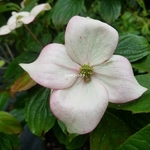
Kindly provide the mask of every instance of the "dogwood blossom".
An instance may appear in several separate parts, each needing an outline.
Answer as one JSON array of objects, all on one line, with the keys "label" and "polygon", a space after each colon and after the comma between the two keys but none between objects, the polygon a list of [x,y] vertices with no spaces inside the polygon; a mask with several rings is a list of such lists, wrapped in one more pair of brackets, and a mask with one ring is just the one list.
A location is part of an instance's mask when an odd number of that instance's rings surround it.
[{"label": "dogwood blossom", "polygon": [[118,41],[118,34],[116,30],[107,24],[100,21],[89,18],[86,18],[78,16],[74,16],[69,22],[66,29],[65,38],[65,45],[53,43],[48,45],[44,47],[39,56],[33,63],[27,64],[20,64],[21,67],[28,72],[32,79],[42,86],[53,89],[50,99],[50,107],[53,114],[65,124],[69,133],[84,134],[90,132],[97,126],[101,119],[107,107],[109,102],[118,103],[124,103],[136,99],[142,95],[147,89],[139,84],[136,80],[133,74],[132,68],[130,63],[125,57],[117,55],[113,55],[117,45]]},{"label": "dogwood blossom", "polygon": [[41,4],[36,6],[29,12],[24,11],[20,12],[12,12],[12,16],[8,19],[7,24],[1,27],[0,30],[0,35],[4,35],[9,33],[13,30],[15,30],[15,29],[20,27],[24,24],[28,24],[31,23],[40,12],[50,10],[51,8],[49,4],[47,3],[43,4]]}]

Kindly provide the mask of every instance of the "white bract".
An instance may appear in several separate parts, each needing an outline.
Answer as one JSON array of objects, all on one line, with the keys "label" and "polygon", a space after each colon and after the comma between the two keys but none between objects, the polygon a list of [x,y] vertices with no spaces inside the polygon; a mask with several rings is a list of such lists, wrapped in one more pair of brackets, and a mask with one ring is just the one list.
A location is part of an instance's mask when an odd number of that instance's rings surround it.
[{"label": "white bract", "polygon": [[32,63],[28,64],[20,64],[21,67],[28,72],[32,79],[42,86],[53,89],[50,99],[50,107],[53,114],[65,124],[69,133],[73,133],[84,134],[90,132],[97,126],[101,119],[106,109],[109,102],[118,103],[123,103],[128,102],[141,96],[147,89],[139,85],[134,76],[131,65],[128,60],[124,57],[117,55],[113,55],[117,45],[118,41],[118,34],[116,30],[107,24],[94,19],[75,16],[69,21],[66,29],[65,38],[65,45],[53,43],[46,46],[43,49],[37,60]]},{"label": "white bract", "polygon": [[7,24],[1,27],[0,30],[0,35],[4,35],[9,33],[13,30],[15,30],[15,29],[20,27],[24,24],[28,24],[31,23],[40,12],[50,10],[51,8],[49,4],[47,3],[43,4],[41,4],[36,6],[29,12],[24,11],[20,12],[12,12],[12,16],[8,19]]}]

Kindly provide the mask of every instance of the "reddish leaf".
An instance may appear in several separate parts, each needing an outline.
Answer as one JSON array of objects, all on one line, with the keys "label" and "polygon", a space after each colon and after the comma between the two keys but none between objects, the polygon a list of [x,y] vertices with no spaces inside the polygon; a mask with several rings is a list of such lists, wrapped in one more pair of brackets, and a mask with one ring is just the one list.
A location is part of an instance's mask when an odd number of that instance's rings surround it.
[{"label": "reddish leaf", "polygon": [[21,77],[17,79],[11,87],[10,90],[12,98],[14,98],[14,94],[17,92],[19,92],[30,89],[32,87],[37,84],[36,83],[36,82],[30,78],[30,76],[25,72]]}]

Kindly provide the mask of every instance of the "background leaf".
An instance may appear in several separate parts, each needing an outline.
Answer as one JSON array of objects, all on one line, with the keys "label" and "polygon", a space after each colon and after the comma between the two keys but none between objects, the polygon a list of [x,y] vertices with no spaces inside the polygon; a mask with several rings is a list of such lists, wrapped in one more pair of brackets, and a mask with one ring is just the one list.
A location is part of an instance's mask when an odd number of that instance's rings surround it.
[{"label": "background leaf", "polygon": [[2,110],[6,104],[10,96],[10,94],[6,91],[2,91],[4,92],[0,92],[0,110]]},{"label": "background leaf", "polygon": [[146,15],[144,16],[148,15],[147,12],[145,5],[144,0],[136,0],[139,5],[143,8],[143,15]]},{"label": "background leaf", "polygon": [[15,78],[14,76],[13,80],[18,79],[16,78],[23,74],[24,70],[19,66],[19,63],[28,63],[32,62],[37,58],[38,54],[34,52],[25,52],[23,53],[19,56],[14,59],[8,67],[5,73],[4,78],[5,81],[9,79],[15,75]]},{"label": "background leaf", "polygon": [[53,11],[52,16],[52,20],[54,24],[58,29],[60,28],[68,22],[70,18],[74,16],[74,15],[78,15],[81,10],[83,7],[84,0],[58,0],[56,4],[53,8],[52,11]]},{"label": "background leaf", "polygon": [[0,150],[17,150],[19,147],[19,140],[17,135],[8,135],[1,133],[0,134]]},{"label": "background leaf", "polygon": [[42,45],[46,46],[46,45],[50,44],[52,36],[51,38],[51,34],[45,34],[44,37],[42,37],[41,41]]},{"label": "background leaf", "polygon": [[133,67],[142,71],[145,71],[150,73],[150,53],[149,55],[142,59],[133,63],[132,64]]},{"label": "background leaf", "polygon": [[118,148],[116,149],[119,150],[146,150],[150,149],[150,136],[149,138],[150,132],[150,124],[147,125],[147,126],[142,129],[138,132],[133,135],[124,143]]},{"label": "background leaf", "polygon": [[44,137],[44,134],[53,127],[53,126],[55,122],[55,118],[51,112],[50,109],[49,103],[50,93],[50,89],[46,89],[41,87],[36,86],[38,87],[32,88],[30,95],[26,104],[25,111],[26,120],[31,131],[36,135],[42,137]]},{"label": "background leaf", "polygon": [[22,11],[30,11],[35,5],[37,1],[38,3],[38,0],[28,0],[26,5],[25,6]]},{"label": "background leaf", "polygon": [[7,134],[16,134],[20,132],[21,132],[22,128],[21,125],[17,119],[15,118],[10,114],[6,112],[2,111],[0,111],[0,132]]},{"label": "background leaf", "polygon": [[20,8],[17,4],[13,3],[9,2],[11,3],[1,4],[0,5],[0,13],[8,11],[19,11]]},{"label": "background leaf", "polygon": [[36,85],[37,83],[33,80],[30,78],[32,77],[28,76],[30,75],[25,72],[21,77],[19,77],[11,87],[10,89],[11,95],[14,99],[14,94],[17,92],[19,92],[27,90]]},{"label": "background leaf", "polygon": [[100,13],[102,17],[107,23],[111,23],[115,21],[119,16],[121,11],[121,4],[120,0],[101,0],[100,11]]},{"label": "background leaf", "polygon": [[90,146],[91,150],[116,150],[116,148],[124,142],[131,134],[129,127],[121,120],[117,117],[110,113],[106,112],[96,129],[90,134]]},{"label": "background leaf", "polygon": [[119,42],[117,48],[115,52],[115,54],[118,54],[124,56],[129,59],[130,62],[133,62],[138,60],[148,55],[150,51],[150,47],[148,42],[144,37],[132,34],[127,34],[125,35],[121,35],[119,39]]},{"label": "background leaf", "polygon": [[70,139],[70,136],[72,136],[72,135],[69,135],[68,133],[68,135],[63,131],[62,130],[56,121],[54,128],[53,129],[53,130],[56,137],[60,143],[65,145],[67,147],[65,148],[70,150],[74,149],[77,149],[83,145],[87,138],[87,135],[78,135],[80,136],[75,135],[74,138],[71,137],[71,141]]}]

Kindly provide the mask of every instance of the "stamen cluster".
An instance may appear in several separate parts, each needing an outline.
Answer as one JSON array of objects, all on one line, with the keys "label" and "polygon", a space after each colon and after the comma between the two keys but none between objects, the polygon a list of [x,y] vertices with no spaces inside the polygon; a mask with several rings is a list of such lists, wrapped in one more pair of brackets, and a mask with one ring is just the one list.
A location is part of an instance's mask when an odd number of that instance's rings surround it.
[{"label": "stamen cluster", "polygon": [[85,82],[90,82],[91,80],[91,76],[93,73],[93,67],[88,64],[83,64],[85,65],[82,65],[79,71],[79,75],[83,78]]}]

